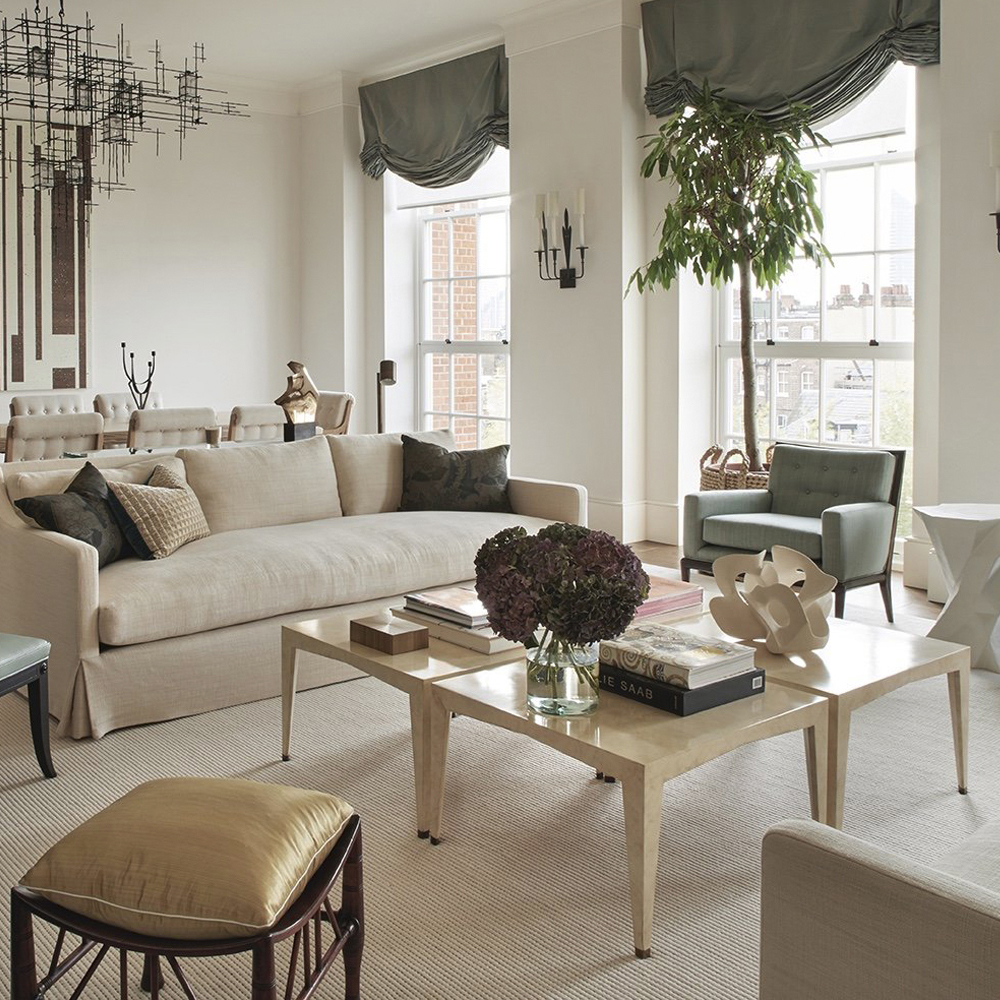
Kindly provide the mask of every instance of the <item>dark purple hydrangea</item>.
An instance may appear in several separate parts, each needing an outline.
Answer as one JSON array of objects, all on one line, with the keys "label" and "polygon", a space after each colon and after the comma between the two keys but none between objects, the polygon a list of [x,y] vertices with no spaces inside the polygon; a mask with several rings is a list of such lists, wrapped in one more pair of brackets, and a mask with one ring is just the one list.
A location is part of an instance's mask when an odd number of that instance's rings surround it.
[{"label": "dark purple hydrangea", "polygon": [[508,640],[524,642],[541,626],[568,643],[583,644],[617,636],[629,625],[637,609],[649,592],[649,580],[635,552],[609,534],[562,522],[542,528],[536,535],[528,535],[522,526],[505,529],[486,541],[476,555],[476,590],[488,613],[490,627]]}]

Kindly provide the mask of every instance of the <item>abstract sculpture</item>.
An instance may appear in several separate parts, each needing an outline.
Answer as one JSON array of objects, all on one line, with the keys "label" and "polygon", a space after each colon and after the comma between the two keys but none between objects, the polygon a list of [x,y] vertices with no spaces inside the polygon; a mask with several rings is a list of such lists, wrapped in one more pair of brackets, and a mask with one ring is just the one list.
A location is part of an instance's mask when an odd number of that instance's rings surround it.
[{"label": "abstract sculpture", "polygon": [[[823,572],[812,560],[794,549],[777,545],[772,548],[772,563],[765,562],[766,553],[726,555],[714,561],[712,570],[722,595],[710,601],[710,611],[719,627],[728,634],[740,639],[764,639],[769,652],[777,654],[800,653],[824,647],[829,639],[829,625],[827,619],[832,607],[832,591],[837,583],[836,578]],[[742,592],[737,589],[736,582],[740,574],[744,577]]]},{"label": "abstract sculpture", "polygon": [[286,420],[284,436],[285,442],[314,436],[315,432],[316,413],[318,404],[318,390],[304,365],[296,361],[290,361],[287,365],[292,373],[288,378],[285,392],[273,402],[282,407]]}]

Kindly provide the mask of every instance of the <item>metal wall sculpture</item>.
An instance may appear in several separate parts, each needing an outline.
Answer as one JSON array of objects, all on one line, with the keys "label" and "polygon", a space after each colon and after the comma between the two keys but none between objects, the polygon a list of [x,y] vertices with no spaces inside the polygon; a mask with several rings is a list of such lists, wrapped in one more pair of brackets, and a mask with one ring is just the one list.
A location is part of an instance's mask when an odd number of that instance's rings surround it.
[{"label": "metal wall sculpture", "polygon": [[62,0],[56,14],[39,6],[0,24],[0,323],[3,344],[0,360],[0,390],[82,388],[88,385],[89,212],[97,195],[127,190],[126,174],[133,148],[143,135],[150,136],[158,153],[162,137],[174,132],[181,157],[186,137],[211,115],[244,115],[243,107],[202,86],[203,46],[197,44],[181,70],[166,67],[158,44],[151,50],[152,68],[146,69],[135,63],[122,26],[113,42],[98,42],[89,14],[81,25],[67,22]]}]

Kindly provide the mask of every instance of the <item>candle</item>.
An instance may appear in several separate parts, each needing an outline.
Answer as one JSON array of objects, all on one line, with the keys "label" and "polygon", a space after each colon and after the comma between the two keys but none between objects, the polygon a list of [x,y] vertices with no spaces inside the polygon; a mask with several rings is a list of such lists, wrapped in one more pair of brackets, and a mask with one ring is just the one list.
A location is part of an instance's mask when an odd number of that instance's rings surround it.
[{"label": "candle", "polygon": [[995,211],[1000,212],[1000,132],[994,132],[990,133],[990,165],[996,169]]},{"label": "candle", "polygon": [[578,188],[576,195],[576,213],[582,217],[585,213],[585,192],[584,188]]},{"label": "candle", "polygon": [[547,197],[547,216],[550,222],[550,229],[557,218],[559,211],[559,191],[550,191]]},{"label": "candle", "polygon": [[578,217],[578,223],[577,246],[585,246],[586,244],[584,222],[584,214],[581,212]]}]

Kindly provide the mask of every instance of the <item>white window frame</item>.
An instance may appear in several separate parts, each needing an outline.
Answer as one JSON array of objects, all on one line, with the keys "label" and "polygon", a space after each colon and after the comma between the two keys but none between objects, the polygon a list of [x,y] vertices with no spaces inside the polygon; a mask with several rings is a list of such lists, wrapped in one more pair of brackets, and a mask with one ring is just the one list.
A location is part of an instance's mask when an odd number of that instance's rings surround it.
[{"label": "white window frame", "polygon": [[[913,341],[883,342],[880,338],[880,308],[873,309],[873,345],[866,340],[849,341],[811,340],[776,340],[754,339],[756,359],[768,361],[776,399],[776,364],[778,360],[830,360],[913,361]],[[868,166],[874,167],[874,249],[833,254],[835,258],[874,257],[873,295],[880,295],[882,260],[895,254],[913,252],[913,245],[881,249],[880,176],[883,165],[914,162],[914,151],[907,150],[822,163],[811,169],[816,174],[822,210],[826,211],[826,178],[833,172]],[[731,361],[740,359],[740,341],[728,338],[734,322],[732,285],[719,289],[716,313],[716,440],[727,446],[741,446],[742,436],[729,431],[734,424],[727,378]],[[828,436],[824,418],[826,390],[825,379],[818,377],[819,439],[814,443],[863,448],[878,447],[877,436],[880,420],[879,366],[873,363],[872,445],[843,444]],[[820,268],[820,314],[819,337],[827,327],[827,274],[825,268]],[[778,297],[776,288],[771,290],[769,330],[778,330]],[[770,405],[767,438],[772,441],[778,440],[777,407]],[[901,447],[893,443],[883,447]]]},{"label": "white window frame", "polygon": [[[484,421],[501,422],[506,428],[505,441],[510,441],[511,366],[510,349],[510,214],[509,198],[500,203],[499,199],[484,198],[482,207],[442,212],[432,212],[420,215],[416,229],[418,270],[416,304],[417,358],[418,362],[416,426],[429,430],[436,419],[447,418],[449,427],[453,427],[455,419],[474,419],[476,423],[476,447],[482,447],[482,426]],[[455,281],[470,281],[478,282],[485,279],[506,279],[506,338],[496,341],[471,340],[443,341],[430,338],[425,328],[428,313],[424,307],[426,287],[432,283],[447,281],[449,286],[449,330],[454,329],[454,298],[451,292]],[[499,213],[507,219],[507,272],[499,274],[450,275],[446,278],[430,277],[430,262],[427,258],[429,241],[426,237],[429,225],[439,221],[473,217],[477,218]],[[481,388],[481,371],[477,363],[477,411],[434,410],[430,405],[430,387],[427,383],[428,357],[434,354],[459,355],[502,355],[506,357],[506,417],[484,415],[480,412]],[[449,399],[454,403],[454,369],[450,367]],[[449,224],[449,262],[453,262],[452,228]]]}]

